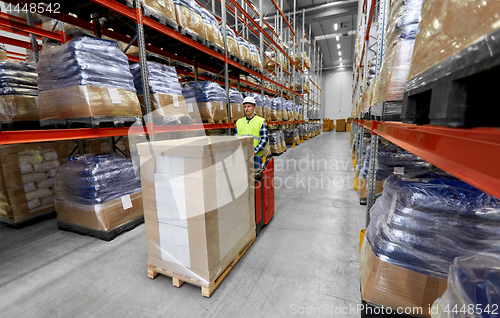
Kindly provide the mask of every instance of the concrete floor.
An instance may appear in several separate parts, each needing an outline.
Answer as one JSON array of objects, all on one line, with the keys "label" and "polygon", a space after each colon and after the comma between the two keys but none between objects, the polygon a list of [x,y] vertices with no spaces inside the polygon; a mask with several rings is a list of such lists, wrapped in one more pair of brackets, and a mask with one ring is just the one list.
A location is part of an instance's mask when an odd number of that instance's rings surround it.
[{"label": "concrete floor", "polygon": [[276,158],[276,213],[270,224],[264,227],[253,245],[210,298],[202,297],[200,288],[185,283],[180,289],[172,286],[171,278],[160,275],[154,280],[148,279],[146,266],[147,250],[143,225],[108,242],[67,232],[59,231],[24,245],[0,253],[0,312],[2,317],[260,317],[360,317],[360,314],[342,314],[340,309],[354,307],[360,302],[358,249],[359,233],[364,223],[365,207],[358,204],[359,198],[353,187],[353,182],[348,133],[326,132]]}]

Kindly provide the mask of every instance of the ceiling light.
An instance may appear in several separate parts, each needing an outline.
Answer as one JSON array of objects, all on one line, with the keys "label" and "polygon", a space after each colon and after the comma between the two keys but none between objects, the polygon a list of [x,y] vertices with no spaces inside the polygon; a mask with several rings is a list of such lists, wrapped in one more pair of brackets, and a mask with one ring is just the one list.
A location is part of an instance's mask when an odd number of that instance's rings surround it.
[{"label": "ceiling light", "polygon": [[339,41],[339,35],[336,35],[336,40]]},{"label": "ceiling light", "polygon": [[336,23],[335,22],[334,27],[335,31],[338,30],[338,24]]},{"label": "ceiling light", "polygon": [[340,44],[337,44],[337,48],[340,49]]},{"label": "ceiling light", "polygon": [[338,55],[341,56],[341,52],[339,50]]},{"label": "ceiling light", "polygon": [[342,58],[340,56],[339,61],[342,62]]},{"label": "ceiling light", "polygon": [[341,68],[343,65],[341,62],[340,64]]}]

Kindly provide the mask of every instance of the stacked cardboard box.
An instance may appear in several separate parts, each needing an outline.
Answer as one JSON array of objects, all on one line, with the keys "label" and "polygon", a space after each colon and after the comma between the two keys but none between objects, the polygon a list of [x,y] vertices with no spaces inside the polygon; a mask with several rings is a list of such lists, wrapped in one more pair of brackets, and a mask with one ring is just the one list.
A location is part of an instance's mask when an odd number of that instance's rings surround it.
[{"label": "stacked cardboard box", "polygon": [[336,131],[341,132],[342,132],[346,131],[346,120],[344,119],[337,119],[336,122]]},{"label": "stacked cardboard box", "polygon": [[148,254],[148,264],[169,272],[176,278],[183,277],[183,281],[192,282],[203,287],[210,287],[216,279],[255,236],[255,222],[254,191],[250,187],[254,170],[253,157],[253,138],[249,137],[210,136],[137,144],[140,157]]}]

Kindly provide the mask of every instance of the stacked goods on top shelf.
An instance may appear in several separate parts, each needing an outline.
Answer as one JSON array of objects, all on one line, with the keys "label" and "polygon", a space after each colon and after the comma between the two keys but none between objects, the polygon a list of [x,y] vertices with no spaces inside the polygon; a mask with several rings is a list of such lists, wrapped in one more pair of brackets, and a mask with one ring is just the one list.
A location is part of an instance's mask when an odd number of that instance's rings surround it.
[{"label": "stacked goods on top shelf", "polygon": [[[274,52],[265,52],[265,56],[264,59],[265,59],[264,63],[264,67],[267,71],[272,72],[274,72],[278,67],[279,63],[280,64],[276,55]],[[273,62],[276,62],[278,65],[277,65]]]},{"label": "stacked goods on top shelf", "polygon": [[282,154],[283,152],[281,137],[281,132],[278,130],[270,130],[268,134],[269,136],[269,144],[271,149],[271,153],[274,154]]},{"label": "stacked goods on top shelf", "polygon": [[79,230],[84,229],[91,233],[100,232],[109,232],[125,224],[143,218],[141,186],[140,182],[136,175],[132,161],[117,154],[112,154],[91,154],[67,158],[68,162],[60,167],[56,176],[55,199],[55,205],[59,227],[65,229]]},{"label": "stacked goods on top shelf", "polygon": [[[234,31],[227,25],[226,26],[226,36],[227,46],[228,52],[240,59],[242,59],[241,52],[239,46],[237,38],[236,40],[236,35]],[[218,27],[220,28],[222,36],[224,35],[224,32],[222,26]]]},{"label": "stacked goods on top shelf", "polygon": [[362,297],[365,301],[393,308],[411,306],[423,307],[424,316],[428,317],[430,305],[443,293],[446,287],[446,276],[455,258],[472,254],[484,252],[498,254],[500,250],[498,244],[500,237],[500,201],[493,197],[448,174],[442,173],[428,173],[419,175],[393,175],[385,181],[382,196],[375,203],[370,212],[370,221],[366,233],[366,240],[361,257],[361,267]]},{"label": "stacked goods on top shelf", "polygon": [[[432,304],[434,318],[459,318],[464,311],[470,314],[466,317],[477,318],[485,318],[494,317],[498,311],[498,307],[500,303],[500,286],[499,282],[500,272],[500,256],[492,254],[479,253],[475,255],[456,257],[448,273],[447,288],[444,294]],[[468,308],[463,311],[462,308]]]},{"label": "stacked goods on top shelf", "polygon": [[7,60],[8,60],[7,51],[4,44],[2,43],[0,43],[0,61]]},{"label": "stacked goods on top shelf", "polygon": [[191,82],[184,84],[182,93],[186,100],[193,99],[195,100],[198,107],[199,114],[194,110],[190,114],[191,118],[204,122],[213,123],[228,122],[228,116],[226,106],[228,101],[226,91],[219,85],[216,83],[207,81],[205,82]]},{"label": "stacked goods on top shelf", "polygon": [[402,101],[403,97],[404,87],[410,66],[418,23],[419,18],[422,5],[422,0],[395,0],[391,4],[388,23],[384,40],[385,52],[379,75],[378,76],[371,100],[372,105],[385,101]]},{"label": "stacked goods on top shelf", "polygon": [[237,90],[233,88],[230,88],[229,91],[230,104],[231,120],[232,122],[236,122],[239,119],[245,117],[245,115],[243,107],[243,95]]},{"label": "stacked goods on top shelf", "polygon": [[63,164],[68,153],[66,142],[49,142],[44,143],[23,144],[0,146],[0,163],[1,167],[0,172],[1,179],[0,186],[0,217],[8,220],[12,222],[18,222],[54,209],[54,201],[52,188],[54,188],[56,171],[60,164]]},{"label": "stacked goods on top shelf", "polygon": [[[167,18],[175,22],[176,20],[176,11],[175,6],[173,0],[140,0],[143,5],[143,9],[146,15],[158,14]],[[147,11],[153,11],[152,12]]]},{"label": "stacked goods on top shelf", "polygon": [[[161,119],[161,123],[172,124],[170,123],[181,124],[187,124],[189,120],[189,115],[185,100],[182,94],[182,89],[178,81],[177,74],[174,67],[168,66],[153,62],[147,62],[147,66],[151,105],[151,109],[154,118]],[[139,63],[130,65],[130,70],[134,77],[134,84],[142,106],[144,105],[143,89],[142,84],[141,69]],[[146,112],[145,108],[141,107],[144,116]]]},{"label": "stacked goods on top shelf", "polygon": [[29,128],[35,128],[39,127],[38,93],[37,82],[37,75],[35,66],[29,63],[12,61],[0,61],[0,122],[4,125],[5,130],[11,125],[22,122],[34,126]]},{"label": "stacked goods on top shelf", "polygon": [[251,64],[252,64],[252,57],[249,44],[244,38],[240,37],[237,38],[239,46],[241,58],[245,61]]},{"label": "stacked goods on top shelf", "polygon": [[[201,286],[203,295],[209,297],[215,288],[215,281],[255,237],[255,214],[253,181],[254,169],[253,137],[210,136],[176,140],[151,142],[138,144],[138,150],[141,157],[141,180],[145,202],[149,202],[145,207],[146,234],[148,254],[148,270],[150,277],[154,277],[158,272],[189,283]],[[196,200],[192,200],[194,195],[198,196]]]},{"label": "stacked goods on top shelf", "polygon": [[282,105],[282,99],[280,98],[270,98],[271,114],[270,112],[271,117],[271,121],[281,121],[283,120]]},{"label": "stacked goods on top shelf", "polygon": [[265,95],[264,98],[264,117],[267,122],[272,121],[273,121],[272,116],[273,111],[272,108],[272,100],[269,96]]},{"label": "stacked goods on top shelf", "polygon": [[209,11],[202,7],[200,7],[201,16],[203,20],[206,33],[206,39],[214,44],[215,44],[222,48],[224,47],[224,43],[222,37],[221,32],[218,26],[218,23],[215,17]]},{"label": "stacked goods on top shelf", "polygon": [[497,127],[499,124],[497,119],[500,111],[497,107],[490,107],[490,94],[497,89],[498,57],[500,53],[499,39],[500,29],[500,1],[488,1],[478,2],[469,0],[459,1],[444,0],[440,1],[424,0],[419,28],[419,32],[416,37],[414,51],[405,89],[402,117],[403,121],[409,123],[441,125],[455,127],[473,127],[482,126]]},{"label": "stacked goods on top shelf", "polygon": [[249,44],[251,53],[251,60],[252,60],[251,64],[257,68],[260,69],[262,69],[262,63],[260,53],[258,49],[255,45],[251,44]]},{"label": "stacked goods on top shelf", "polygon": [[297,64],[300,69],[305,70],[309,70],[311,61],[310,61],[309,57],[307,57],[306,53],[302,52],[303,53],[299,53],[295,54],[294,59],[295,63]]},{"label": "stacked goods on top shelf", "polygon": [[96,39],[83,37],[74,39],[61,46],[45,47],[41,52],[40,59],[37,65],[38,75],[39,101],[40,122],[42,126],[75,122],[87,124],[93,126],[103,122],[111,122],[116,123],[133,122],[142,115],[133,82],[134,78],[130,71],[127,57],[119,48],[116,42],[100,39]]},{"label": "stacked goods on top shelf", "polygon": [[264,103],[260,94],[254,93],[245,93],[243,94],[246,98],[248,96],[253,97],[256,103],[256,106],[255,111],[256,115],[261,117],[264,118],[263,108],[264,104]]},{"label": "stacked goods on top shelf", "polygon": [[195,33],[204,39],[206,37],[203,19],[202,20],[200,6],[193,0],[174,0],[175,7],[177,20],[178,25]]}]

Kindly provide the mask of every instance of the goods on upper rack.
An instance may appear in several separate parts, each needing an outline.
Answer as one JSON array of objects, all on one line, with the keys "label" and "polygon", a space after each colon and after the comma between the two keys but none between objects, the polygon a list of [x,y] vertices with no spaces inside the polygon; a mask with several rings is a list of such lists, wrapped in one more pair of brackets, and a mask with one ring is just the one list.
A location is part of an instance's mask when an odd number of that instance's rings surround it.
[{"label": "goods on upper rack", "polygon": [[398,0],[391,3],[389,17],[384,42],[385,48],[385,52],[380,70],[373,92],[373,97],[369,98],[371,101],[369,106],[385,101],[402,101],[403,97],[404,87],[410,66],[416,34],[418,27],[418,22],[422,5],[422,0]]},{"label": "goods on upper rack", "polygon": [[174,0],[175,8],[176,12],[177,22],[179,26],[187,29],[195,33],[204,39],[206,37],[203,19],[202,20],[200,6],[193,0]]},{"label": "goods on upper rack", "polygon": [[271,104],[271,121],[281,121],[285,118],[283,118],[282,105],[282,99],[280,98],[270,98]]},{"label": "goods on upper rack", "polygon": [[228,118],[227,113],[226,105],[228,102],[226,92],[219,84],[207,81],[205,82],[190,82],[183,85],[183,95],[188,102],[188,110],[191,103],[190,101],[194,99],[198,107],[199,115],[195,112],[190,112],[190,118],[199,119],[206,122],[217,123],[222,121],[227,123]]},{"label": "goods on upper rack", "polygon": [[221,32],[218,26],[218,23],[214,15],[204,8],[200,7],[201,16],[203,20],[206,34],[206,39],[214,44],[215,44],[222,48],[224,47],[224,44]]},{"label": "goods on upper rack", "polygon": [[245,39],[241,37],[237,37],[238,43],[239,45],[241,58],[245,61],[251,64],[252,64],[252,57],[249,44]]},{"label": "goods on upper rack", "polygon": [[41,52],[39,61],[37,65],[38,77],[40,125],[65,124],[70,121],[79,122],[93,125],[105,121],[119,122],[130,121],[142,116],[133,81],[134,78],[130,71],[127,57],[119,48],[116,42],[100,39],[83,37],[74,39],[63,45],[57,46],[46,46]]},{"label": "goods on upper rack", "polygon": [[306,53],[302,52],[303,53],[298,53],[291,57],[295,58],[294,59],[294,61],[298,66],[299,68],[305,70],[309,70],[311,61],[310,60],[307,56]]},{"label": "goods on upper rack", "polygon": [[0,174],[2,177],[0,195],[0,217],[13,222],[18,222],[54,209],[54,199],[53,188],[55,183],[56,169],[63,164],[68,153],[66,149],[66,142],[48,142],[46,143],[40,143],[9,145],[0,146]]},{"label": "goods on upper rack", "polygon": [[270,96],[265,95],[264,98],[264,117],[267,122],[272,121],[273,121],[272,115],[271,114],[273,113],[272,106],[272,98],[268,97]]},{"label": "goods on upper rack", "polygon": [[241,118],[245,117],[245,115],[243,107],[243,95],[237,90],[233,88],[230,88],[229,91],[230,104],[231,120],[232,121],[234,122]]},{"label": "goods on upper rack", "polygon": [[3,124],[10,124],[18,122],[30,123],[38,125],[40,119],[38,107],[38,99],[37,76],[35,65],[26,62],[8,61],[0,61],[0,122]]},{"label": "goods on upper rack", "polygon": [[[487,318],[496,316],[499,310],[500,298],[500,259],[498,255],[481,253],[456,258],[450,268],[448,275],[447,289],[443,295],[435,301],[432,306],[433,310],[432,318],[456,318],[463,317],[462,313],[467,312],[467,317],[476,318]],[[462,308],[468,308],[463,311]]]},{"label": "goods on upper rack", "polygon": [[141,179],[144,198],[149,204],[144,206],[148,255],[148,273],[152,279],[159,273],[170,276],[174,279],[201,286],[203,295],[208,297],[216,287],[215,281],[255,237],[255,209],[253,182],[254,169],[253,137],[210,136],[143,143],[137,145],[141,161]]},{"label": "goods on upper rack", "polygon": [[[162,118],[165,123],[174,123],[181,124],[181,118],[190,118],[185,101],[182,95],[182,89],[178,81],[177,74],[175,68],[154,62],[147,62],[147,68],[150,94],[151,106],[153,117]],[[136,63],[129,66],[134,78],[134,84],[142,106],[144,103],[142,81],[140,64]],[[144,107],[141,107],[144,116],[146,112]]]},{"label": "goods on upper rack", "polygon": [[65,228],[82,228],[105,232],[109,232],[118,227],[143,217],[141,186],[136,174],[131,160],[115,154],[90,154],[67,158],[69,162],[59,167],[57,174],[55,191],[56,195],[55,206],[60,227]]},{"label": "goods on upper rack", "polygon": [[[228,52],[240,59],[242,59],[241,53],[236,35],[234,31],[227,25],[226,26],[226,34],[227,48]],[[224,35],[224,31],[222,27],[223,26],[220,26],[221,34]]]},{"label": "goods on upper rack", "polygon": [[142,5],[144,10],[151,10],[158,14],[167,18],[175,22],[176,20],[176,7],[173,0],[141,0]]},{"label": "goods on upper rack", "polygon": [[252,60],[251,64],[257,68],[260,69],[262,68],[262,63],[260,54],[258,48],[254,45],[250,43],[249,46],[250,46],[251,56],[251,60]]},{"label": "goods on upper rack", "polygon": [[0,61],[6,60],[8,59],[7,52],[7,51],[4,44],[0,43]]}]

